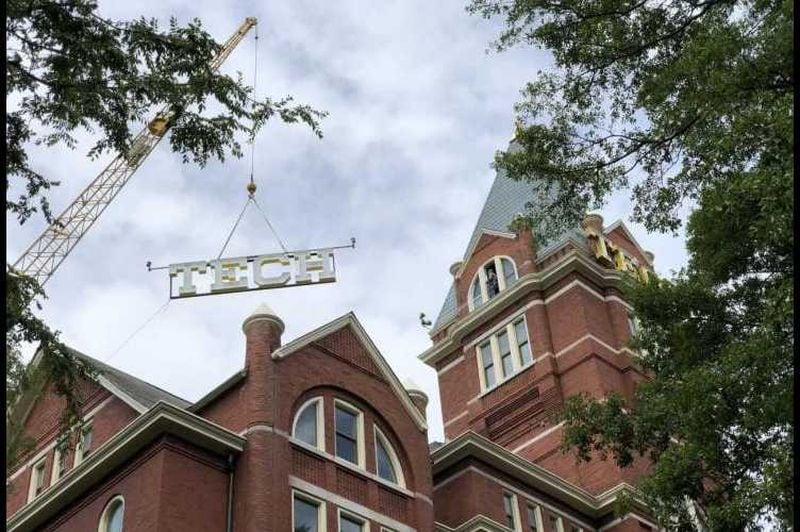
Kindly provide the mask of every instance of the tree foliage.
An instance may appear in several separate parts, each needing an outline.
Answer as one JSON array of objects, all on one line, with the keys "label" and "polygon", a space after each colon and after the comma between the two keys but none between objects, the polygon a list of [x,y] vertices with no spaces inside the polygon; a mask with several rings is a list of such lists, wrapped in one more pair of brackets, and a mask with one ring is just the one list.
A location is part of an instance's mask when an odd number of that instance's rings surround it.
[{"label": "tree foliage", "polygon": [[565,411],[565,445],[587,460],[595,450],[626,467],[637,454],[654,459],[653,469],[639,487],[663,525],[673,528],[689,527],[688,497],[701,504],[700,518],[713,530],[757,529],[767,518],[786,530],[793,527],[792,427],[793,273],[792,2],[776,0],[732,1],[640,0],[473,0],[468,10],[485,17],[503,17],[506,26],[494,45],[497,50],[523,44],[552,51],[555,66],[526,85],[516,109],[524,125],[516,136],[520,149],[497,154],[494,164],[514,178],[540,183],[555,198],[551,209],[526,213],[540,240],[579,223],[587,209],[600,207],[612,192],[630,190],[633,219],[650,230],[674,232],[681,226],[681,207],[692,207],[686,226],[689,264],[671,279],[660,279],[643,286],[632,283],[627,291],[641,325],[635,344],[652,379],[638,387],[633,405],[614,395],[599,403],[582,396],[571,398]]},{"label": "tree foliage", "polygon": [[[23,223],[40,210],[48,222],[53,221],[45,192],[57,183],[53,176],[43,174],[27,155],[33,145],[78,147],[77,133],[88,132],[95,140],[87,155],[94,158],[106,153],[127,153],[136,132],[163,106],[171,113],[169,142],[173,151],[181,155],[184,161],[203,165],[213,158],[223,161],[229,156],[241,157],[240,136],[254,135],[270,119],[276,116],[286,123],[302,122],[320,137],[319,122],[326,114],[307,105],[294,103],[291,97],[254,99],[253,89],[240,78],[216,72],[209,64],[221,48],[196,19],[184,27],[172,19],[166,29],[160,29],[156,20],[112,21],[97,14],[97,3],[91,0],[8,0],[6,24],[7,37],[6,190],[22,191],[17,197],[7,198],[6,209]],[[7,473],[24,453],[26,443],[13,410],[17,399],[46,379],[67,402],[64,423],[71,427],[80,413],[79,379],[92,376],[92,371],[79,362],[59,340],[58,335],[30,310],[45,294],[32,279],[7,270],[6,280],[7,336],[7,440],[6,455]],[[43,355],[34,376],[24,364],[19,349],[23,343],[37,344]]]}]

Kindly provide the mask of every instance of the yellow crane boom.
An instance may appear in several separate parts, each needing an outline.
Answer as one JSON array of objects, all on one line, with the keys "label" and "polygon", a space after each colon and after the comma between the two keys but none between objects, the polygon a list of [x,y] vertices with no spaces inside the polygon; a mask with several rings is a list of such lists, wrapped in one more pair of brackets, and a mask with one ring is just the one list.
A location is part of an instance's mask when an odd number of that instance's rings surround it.
[{"label": "yellow crane boom", "polygon": [[[35,278],[41,287],[51,276],[112,201],[167,132],[172,116],[167,105],[158,112],[153,120],[135,136],[130,148],[126,153],[119,154],[39,236],[12,266],[14,270]],[[257,22],[256,18],[248,17],[231,37],[226,42],[210,63],[213,71],[217,71],[233,50]]]}]

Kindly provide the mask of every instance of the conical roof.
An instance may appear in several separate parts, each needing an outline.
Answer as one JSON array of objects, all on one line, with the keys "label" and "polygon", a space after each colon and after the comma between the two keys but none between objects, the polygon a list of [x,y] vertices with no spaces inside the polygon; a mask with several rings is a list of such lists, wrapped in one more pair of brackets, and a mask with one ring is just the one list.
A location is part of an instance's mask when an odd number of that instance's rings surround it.
[{"label": "conical roof", "polygon": [[243,322],[242,329],[244,330],[249,323],[256,320],[264,319],[272,321],[278,325],[281,333],[285,330],[285,325],[283,321],[267,303],[263,302],[247,316]]},{"label": "conical roof", "polygon": [[[466,263],[482,234],[486,231],[498,233],[514,234],[509,226],[517,214],[524,214],[528,203],[532,203],[534,208],[546,208],[554,193],[551,189],[546,196],[535,184],[528,181],[519,181],[509,178],[505,170],[499,169],[496,174],[463,256],[462,263]],[[439,314],[431,330],[436,330],[456,317],[458,312],[455,290],[455,284],[451,284]],[[538,254],[543,254],[575,234],[580,233],[580,227],[575,227],[552,239],[545,249],[538,250]],[[515,152],[522,148],[512,139],[507,151]]]}]

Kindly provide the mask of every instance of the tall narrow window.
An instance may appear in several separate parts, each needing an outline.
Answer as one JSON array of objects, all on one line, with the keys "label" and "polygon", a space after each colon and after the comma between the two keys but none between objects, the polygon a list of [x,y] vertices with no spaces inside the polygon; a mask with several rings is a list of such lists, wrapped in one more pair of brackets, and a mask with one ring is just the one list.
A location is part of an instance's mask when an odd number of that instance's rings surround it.
[{"label": "tall narrow window", "polygon": [[508,334],[505,330],[497,335],[497,339],[503,373],[503,377],[506,378],[510,376],[514,373],[514,368]]},{"label": "tall narrow window", "polygon": [[495,386],[496,382],[494,367],[494,361],[490,342],[487,341],[480,346],[480,351],[484,377],[485,385],[487,389],[489,389]]},{"label": "tall narrow window", "polygon": [[544,532],[544,528],[542,519],[541,508],[535,505],[528,505],[527,510],[528,519],[529,527],[530,532]]},{"label": "tall narrow window", "polygon": [[500,284],[497,274],[496,267],[494,262],[489,262],[484,268],[484,272],[486,280],[487,292],[488,299],[491,299],[497,295],[500,291]]},{"label": "tall narrow window", "polygon": [[507,526],[514,531],[518,530],[518,523],[516,505],[516,496],[507,492],[503,494],[504,509],[506,517]]},{"label": "tall narrow window", "polygon": [[472,285],[472,289],[471,290],[472,294],[471,298],[473,308],[479,306],[482,302],[482,297],[480,279],[476,277]]},{"label": "tall narrow window", "polygon": [[120,496],[116,496],[107,504],[105,509],[102,514],[98,528],[99,532],[123,532],[124,508],[124,499]]},{"label": "tall narrow window", "polygon": [[51,477],[51,484],[60,479],[66,471],[67,447],[65,443],[57,445],[54,452],[54,458]]},{"label": "tall narrow window", "polygon": [[30,501],[39,496],[44,489],[45,479],[45,472],[46,458],[43,458],[32,467],[28,499]]},{"label": "tall narrow window", "polygon": [[324,519],[324,503],[311,498],[295,493],[293,501],[293,528],[294,532],[320,532],[325,530]]},{"label": "tall narrow window", "polygon": [[505,287],[509,287],[516,279],[516,272],[513,263],[508,259],[502,257],[501,262]]},{"label": "tall narrow window", "polygon": [[521,366],[524,366],[532,362],[532,357],[528,339],[528,335],[524,319],[519,319],[514,324],[514,330],[519,353]]},{"label": "tall narrow window", "polygon": [[324,450],[324,418],[322,412],[322,398],[316,398],[307,402],[301,406],[296,415],[293,428],[293,435],[296,439],[313,446]]},{"label": "tall narrow window", "polygon": [[399,460],[395,451],[391,444],[381,430],[376,426],[374,431],[375,435],[376,463],[377,472],[379,477],[390,482],[403,486],[404,484],[402,470]]},{"label": "tall narrow window", "polygon": [[337,402],[335,409],[335,436],[336,456],[355,464],[359,465],[363,465],[363,428],[360,412]]},{"label": "tall narrow window", "polygon": [[92,447],[93,439],[93,432],[91,424],[82,428],[81,436],[76,447],[74,465],[76,466],[82,462],[85,458],[89,456],[93,449]]},{"label": "tall narrow window", "polygon": [[554,532],[564,532],[563,521],[561,517],[554,515],[550,515],[551,530]]},{"label": "tall narrow window", "polygon": [[627,319],[629,330],[630,335],[633,336],[636,334],[638,329],[636,321],[630,314],[627,314]]}]

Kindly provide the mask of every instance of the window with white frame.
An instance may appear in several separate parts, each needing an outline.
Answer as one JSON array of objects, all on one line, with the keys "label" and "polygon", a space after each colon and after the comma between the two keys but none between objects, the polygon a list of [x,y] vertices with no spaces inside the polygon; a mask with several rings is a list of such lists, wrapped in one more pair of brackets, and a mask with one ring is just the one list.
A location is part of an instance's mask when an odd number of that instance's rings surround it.
[{"label": "window with white frame", "polygon": [[339,400],[335,400],[334,408],[335,412],[334,420],[335,432],[335,452],[336,456],[364,468],[364,431],[363,414],[361,411],[349,404]]},{"label": "window with white frame", "polygon": [[28,498],[28,502],[34,499],[44,491],[45,481],[45,475],[46,457],[43,457],[32,466]]},{"label": "window with white frame", "polygon": [[515,531],[519,530],[519,518],[516,495],[509,492],[504,492],[503,495],[504,510],[506,518],[506,523],[509,528]]},{"label": "window with white frame", "polygon": [[498,295],[501,292],[513,284],[517,278],[517,271],[514,263],[509,257],[494,257],[482,266],[475,275],[470,285],[468,304],[470,311],[474,309]]},{"label": "window with white frame", "polygon": [[478,359],[480,371],[482,389],[486,392],[532,364],[533,360],[527,326],[524,315],[509,322],[509,323],[477,345]]},{"label": "window with white frame", "polygon": [[78,465],[91,453],[93,449],[92,445],[93,441],[93,430],[91,424],[86,424],[81,430],[81,434],[77,443],[75,453],[74,466]]},{"label": "window with white frame", "polygon": [[627,319],[630,336],[635,336],[638,330],[638,320],[635,318],[629,313],[627,313]]},{"label": "window with white frame", "polygon": [[529,527],[530,532],[544,532],[544,528],[541,509],[538,505],[529,504],[527,507],[527,512]]},{"label": "window with white frame", "polygon": [[108,502],[101,516],[98,528],[98,532],[123,532],[124,508],[124,499],[121,495],[117,495]]},{"label": "window with white frame", "polygon": [[297,411],[293,424],[292,435],[298,440],[313,446],[324,451],[324,425],[323,402],[322,397],[316,397],[304,403]]},{"label": "window with white frame", "polygon": [[292,519],[294,532],[322,532],[326,531],[325,502],[302,493],[294,491],[293,500]]},{"label": "window with white frame", "polygon": [[67,467],[66,458],[67,460],[67,445],[65,441],[57,445],[54,452],[54,457],[51,476],[51,484],[59,480],[65,472]]},{"label": "window with white frame", "polygon": [[388,439],[376,425],[374,428],[375,437],[376,467],[377,473],[380,478],[392,483],[404,486],[404,478],[402,470],[397,454]]},{"label": "window with white frame", "polygon": [[564,532],[563,519],[559,516],[554,515],[550,515],[551,530],[554,532]]},{"label": "window with white frame", "polygon": [[368,532],[369,528],[368,521],[354,514],[347,512],[345,512],[339,509],[338,526],[338,532]]}]

